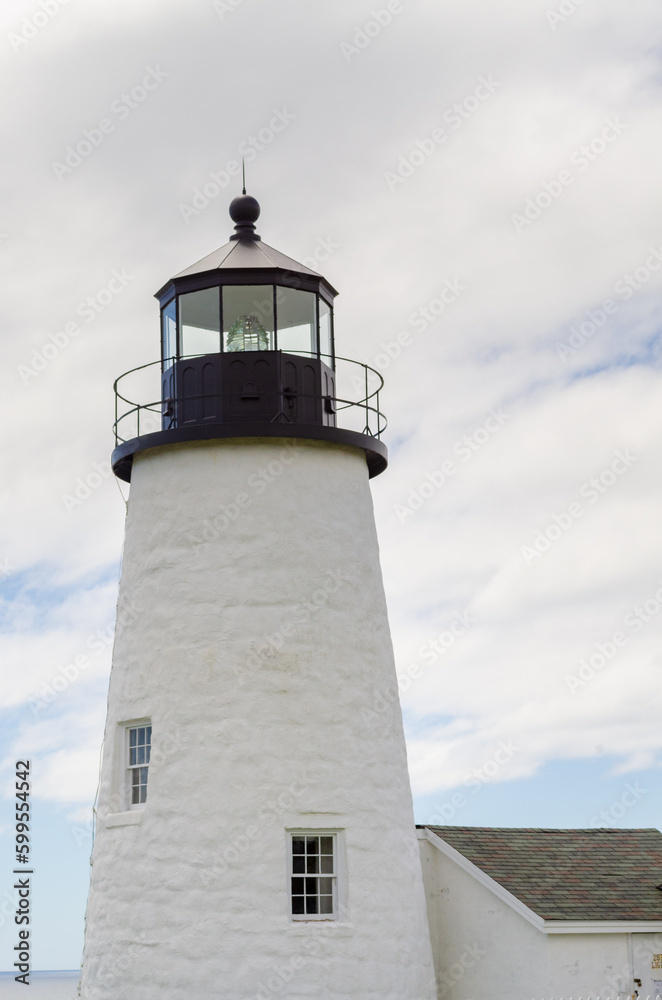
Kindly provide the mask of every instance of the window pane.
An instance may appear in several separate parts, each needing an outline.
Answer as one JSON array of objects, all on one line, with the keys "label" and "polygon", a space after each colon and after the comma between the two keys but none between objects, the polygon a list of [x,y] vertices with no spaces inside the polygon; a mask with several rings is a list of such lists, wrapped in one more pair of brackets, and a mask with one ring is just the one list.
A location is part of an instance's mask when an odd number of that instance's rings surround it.
[{"label": "window pane", "polygon": [[306,837],[306,850],[308,854],[315,854],[319,853],[319,837]]},{"label": "window pane", "polygon": [[333,914],[333,896],[320,896],[320,914]]},{"label": "window pane", "polygon": [[304,895],[304,879],[300,878],[292,877],[292,895]]},{"label": "window pane", "polygon": [[137,730],[135,729],[131,729],[130,732],[130,746],[133,747],[136,745],[137,735]]},{"label": "window pane", "polygon": [[333,855],[333,837],[329,836],[322,836],[320,839],[320,846],[321,848],[320,853],[324,855]]},{"label": "window pane", "polygon": [[145,750],[144,746],[137,747],[137,759],[136,763],[141,764],[145,763]]},{"label": "window pane", "polygon": [[273,350],[274,342],[273,285],[255,285],[253,286],[224,286],[223,291],[223,337],[224,351]]},{"label": "window pane", "polygon": [[317,855],[313,856],[307,856],[307,872],[310,874],[317,874],[319,870],[319,859]]},{"label": "window pane", "polygon": [[304,897],[295,897],[292,901],[292,910],[293,914],[298,915],[304,914]]},{"label": "window pane", "polygon": [[333,857],[327,856],[323,856],[321,859],[321,866],[320,871],[324,874],[333,874]]},{"label": "window pane", "polygon": [[[327,303],[320,296],[319,301],[319,322],[320,344],[320,352],[323,357],[325,355],[330,356],[332,347],[331,330],[331,310]],[[327,358],[327,365],[331,358]]]},{"label": "window pane", "polygon": [[316,353],[316,298],[315,293],[277,286],[276,298],[277,304],[277,349],[296,353]]},{"label": "window pane", "polygon": [[296,856],[296,854],[293,858],[293,874],[303,874],[305,871],[305,858],[302,856]]},{"label": "window pane", "polygon": [[306,898],[306,914],[318,914],[318,901],[316,896],[310,896]]},{"label": "window pane", "polygon": [[304,838],[298,838],[296,837],[292,839],[292,846],[293,854],[305,854],[305,842]]},{"label": "window pane", "polygon": [[180,348],[182,356],[220,353],[220,299],[219,288],[215,287],[179,296]]},{"label": "window pane", "polygon": [[164,367],[167,368],[173,363],[173,358],[176,353],[176,300],[174,299],[163,309],[162,316],[163,348],[163,353]]},{"label": "window pane", "polygon": [[318,878],[305,878],[306,892],[307,894],[318,893]]},{"label": "window pane", "polygon": [[319,878],[319,892],[324,895],[328,894],[332,894],[333,890],[333,879],[329,878]]}]

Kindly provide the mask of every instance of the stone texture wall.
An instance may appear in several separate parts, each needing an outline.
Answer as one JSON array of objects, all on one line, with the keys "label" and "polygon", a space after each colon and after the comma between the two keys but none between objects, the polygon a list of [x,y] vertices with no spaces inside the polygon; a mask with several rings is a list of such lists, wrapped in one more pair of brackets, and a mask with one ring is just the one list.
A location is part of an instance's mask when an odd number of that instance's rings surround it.
[{"label": "stone texture wall", "polygon": [[[297,1000],[433,1000],[436,992],[400,712],[365,457],[358,449],[319,442],[257,439],[205,442],[155,449],[136,456],[130,495],[87,922],[82,1000],[264,1000],[279,996]],[[343,870],[340,920],[301,922],[288,917],[287,829],[339,829]],[[121,745],[124,724],[150,718],[154,744],[146,807],[140,812],[125,810]]]}]

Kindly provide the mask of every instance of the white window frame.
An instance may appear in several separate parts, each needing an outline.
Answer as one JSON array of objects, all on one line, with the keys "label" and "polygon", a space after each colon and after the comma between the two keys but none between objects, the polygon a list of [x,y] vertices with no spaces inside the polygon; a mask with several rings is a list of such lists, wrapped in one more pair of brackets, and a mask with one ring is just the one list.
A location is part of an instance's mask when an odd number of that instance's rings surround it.
[{"label": "white window frame", "polygon": [[[132,803],[133,777],[133,771],[138,767],[148,766],[148,773],[147,789],[149,787],[149,770],[151,766],[151,761],[146,765],[130,765],[130,734],[131,730],[147,727],[152,727],[151,719],[141,719],[122,724],[122,752],[121,756],[122,788],[124,811],[139,811],[145,809],[146,803]],[[152,744],[150,740],[150,752]]]},{"label": "white window frame", "polygon": [[[343,908],[344,888],[344,867],[343,862],[344,854],[343,831],[338,829],[307,828],[305,829],[287,829],[286,834],[287,864],[287,893],[289,917],[292,922],[317,922],[321,921],[336,922],[340,919],[340,913]],[[333,908],[332,913],[305,914],[294,914],[293,908],[292,878],[307,876],[293,872],[293,838],[306,837],[320,837],[329,836],[333,838],[334,873],[330,875],[325,873],[309,874],[307,877],[333,878]]]}]

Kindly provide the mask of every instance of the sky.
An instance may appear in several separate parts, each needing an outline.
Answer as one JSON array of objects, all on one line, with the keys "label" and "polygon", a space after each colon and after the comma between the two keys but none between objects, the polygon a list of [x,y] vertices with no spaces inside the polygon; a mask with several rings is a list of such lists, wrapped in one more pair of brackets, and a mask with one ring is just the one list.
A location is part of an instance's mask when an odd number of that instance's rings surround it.
[{"label": "sky", "polygon": [[662,780],[662,532],[662,377],[659,334],[662,309],[661,12],[658,0],[371,0],[157,0],[6,0],[0,11],[4,198],[0,215],[2,294],[2,518],[0,522],[0,969],[13,962],[13,785],[16,760],[33,761],[35,968],[76,968],[80,960],[92,830],[128,486],[110,474],[115,377],[159,357],[157,291],[171,276],[226,242],[232,230],[226,207],[241,188],[233,166],[245,154],[249,190],[263,205],[258,229],[266,243],[322,272],[337,289],[336,334],[339,353],[370,364],[383,375],[390,467],[372,486],[404,716],[417,821],[490,826],[660,827]]}]

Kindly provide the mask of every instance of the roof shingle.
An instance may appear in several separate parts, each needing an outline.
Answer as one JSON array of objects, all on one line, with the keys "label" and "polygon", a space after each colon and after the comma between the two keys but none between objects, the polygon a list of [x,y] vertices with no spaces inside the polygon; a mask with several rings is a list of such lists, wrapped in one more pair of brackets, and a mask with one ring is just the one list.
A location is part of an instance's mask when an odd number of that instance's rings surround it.
[{"label": "roof shingle", "polygon": [[657,888],[662,882],[662,833],[655,829],[577,829],[573,830],[428,826],[430,830],[501,885],[541,917],[548,920],[662,920],[662,892]]}]

